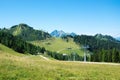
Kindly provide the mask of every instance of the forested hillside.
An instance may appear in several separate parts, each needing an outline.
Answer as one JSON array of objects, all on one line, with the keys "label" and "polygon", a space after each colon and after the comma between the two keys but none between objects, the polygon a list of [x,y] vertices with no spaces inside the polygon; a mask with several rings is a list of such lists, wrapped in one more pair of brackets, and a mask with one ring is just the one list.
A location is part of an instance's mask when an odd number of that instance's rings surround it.
[{"label": "forested hillside", "polygon": [[51,37],[52,36],[48,33],[41,30],[36,30],[29,26],[30,25],[24,24],[23,23],[21,24],[12,26],[10,29],[5,29],[5,28],[1,30],[3,30],[10,33],[15,36],[19,37],[24,40],[27,41],[41,40],[43,40]]},{"label": "forested hillside", "polygon": [[79,36],[75,36],[74,38],[74,41],[78,44],[85,46],[89,46],[88,50],[89,50],[94,53],[92,54],[91,55],[91,61],[104,62],[120,62],[120,42],[109,36],[98,35],[92,36],[83,35]]},{"label": "forested hillside", "polygon": [[37,46],[31,45],[33,44],[27,43],[27,42],[22,40],[21,38],[13,36],[13,35],[7,32],[1,31],[0,32],[0,43],[4,44],[4,45],[9,47],[10,48],[11,48],[16,51],[22,53],[27,53],[34,54],[34,55],[38,53],[38,52],[43,53],[44,53],[45,49]]}]

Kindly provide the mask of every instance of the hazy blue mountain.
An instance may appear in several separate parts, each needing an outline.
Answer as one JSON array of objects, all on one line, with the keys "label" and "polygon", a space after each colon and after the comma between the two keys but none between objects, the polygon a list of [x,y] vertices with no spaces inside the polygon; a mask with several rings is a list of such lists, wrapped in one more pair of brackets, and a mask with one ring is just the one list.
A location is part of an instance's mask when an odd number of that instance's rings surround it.
[{"label": "hazy blue mountain", "polygon": [[55,30],[49,34],[51,34],[51,36],[56,37],[61,37],[66,35],[66,33],[65,32],[61,30],[62,31]]},{"label": "hazy blue mountain", "polygon": [[120,37],[118,37],[115,39],[120,41]]},{"label": "hazy blue mountain", "polygon": [[73,36],[77,35],[76,34],[72,32],[73,33],[67,33],[61,30],[60,31],[56,30],[52,31],[50,34],[52,35],[50,36],[57,37],[61,37],[69,35]]},{"label": "hazy blue mountain", "polygon": [[68,35],[74,36],[73,37],[77,35],[77,34],[73,32]]}]

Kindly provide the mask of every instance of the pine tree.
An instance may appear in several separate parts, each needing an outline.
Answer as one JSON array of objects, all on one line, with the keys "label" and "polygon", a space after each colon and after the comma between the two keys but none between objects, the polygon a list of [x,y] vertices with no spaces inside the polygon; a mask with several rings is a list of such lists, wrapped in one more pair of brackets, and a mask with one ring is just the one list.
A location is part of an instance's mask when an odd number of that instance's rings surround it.
[{"label": "pine tree", "polygon": [[119,62],[119,53],[114,47],[112,54],[112,62]]}]

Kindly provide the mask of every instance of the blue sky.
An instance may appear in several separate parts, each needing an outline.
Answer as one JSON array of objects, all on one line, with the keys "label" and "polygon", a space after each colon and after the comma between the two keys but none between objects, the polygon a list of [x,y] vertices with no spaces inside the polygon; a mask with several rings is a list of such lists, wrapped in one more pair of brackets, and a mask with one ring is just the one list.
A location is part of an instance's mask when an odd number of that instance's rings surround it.
[{"label": "blue sky", "polygon": [[93,35],[97,33],[100,33],[115,36],[115,37],[120,36],[120,13],[120,0],[0,0],[0,28],[7,27],[5,28],[9,28],[14,25],[21,23],[25,23],[36,29],[42,29],[42,30],[50,32],[56,29],[58,30],[62,30],[66,32],[74,32],[78,34],[82,34]]}]

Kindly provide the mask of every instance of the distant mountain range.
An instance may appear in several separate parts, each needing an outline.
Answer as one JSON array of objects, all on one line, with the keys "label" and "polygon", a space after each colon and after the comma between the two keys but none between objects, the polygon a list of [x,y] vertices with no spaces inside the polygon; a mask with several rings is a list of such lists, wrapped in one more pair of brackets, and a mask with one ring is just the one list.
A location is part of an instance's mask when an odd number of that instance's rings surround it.
[{"label": "distant mountain range", "polygon": [[[77,34],[73,32],[71,33],[67,33],[61,30],[59,31],[60,30],[55,30],[50,33],[50,34],[41,30],[36,30],[32,27],[29,26],[29,25],[22,23],[21,24],[15,25],[10,28],[11,29],[7,29],[5,28],[0,30],[2,30],[8,32],[15,36],[19,37],[24,40],[27,41],[42,40],[53,37],[63,37],[68,35],[73,36],[73,37],[77,35]],[[106,41],[107,40],[116,42],[120,41],[120,37],[116,38],[112,38],[114,37],[108,35],[96,34],[94,37],[100,40],[105,40]]]},{"label": "distant mountain range", "polygon": [[120,37],[115,38],[120,41]]},{"label": "distant mountain range", "polygon": [[53,31],[49,34],[54,37],[61,37],[69,35],[74,37],[74,36],[78,34],[71,32],[73,33],[67,33],[61,30],[60,31],[56,30]]}]

